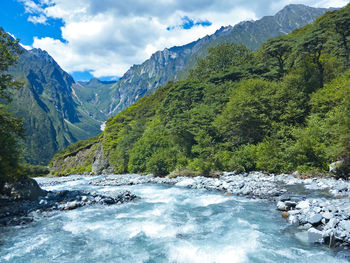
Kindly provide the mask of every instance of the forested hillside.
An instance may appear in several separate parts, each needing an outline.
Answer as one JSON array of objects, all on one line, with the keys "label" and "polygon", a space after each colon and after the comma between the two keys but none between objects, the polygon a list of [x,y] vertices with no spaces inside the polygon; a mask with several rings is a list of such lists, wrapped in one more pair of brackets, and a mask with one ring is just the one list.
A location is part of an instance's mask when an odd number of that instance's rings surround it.
[{"label": "forested hillside", "polygon": [[200,60],[196,68],[190,71],[188,78],[182,81],[168,83],[149,97],[144,98],[107,121],[107,126],[104,132],[99,136],[88,141],[79,142],[56,155],[52,162],[53,169],[61,173],[67,172],[66,160],[77,155],[83,150],[91,150],[83,161],[84,165],[76,165],[71,172],[91,171],[91,165],[96,159],[96,152],[102,145],[104,155],[110,168],[116,173],[137,172],[151,172],[157,175],[164,175],[176,170],[180,173],[187,170],[193,173],[207,174],[217,170],[260,170],[272,172],[309,171],[326,172],[331,161],[343,161],[338,170],[340,175],[348,174],[350,165],[350,73],[349,64],[350,42],[350,5],[342,9],[326,13],[312,24],[296,30],[289,34],[268,40],[256,53],[241,45],[235,44],[223,44],[209,50],[208,56]]}]

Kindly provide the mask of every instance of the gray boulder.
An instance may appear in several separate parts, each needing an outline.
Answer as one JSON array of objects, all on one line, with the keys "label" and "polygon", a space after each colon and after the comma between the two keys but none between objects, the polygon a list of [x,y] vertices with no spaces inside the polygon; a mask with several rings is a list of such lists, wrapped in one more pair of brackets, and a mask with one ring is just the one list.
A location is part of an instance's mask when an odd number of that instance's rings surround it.
[{"label": "gray boulder", "polygon": [[315,225],[321,222],[322,218],[323,218],[321,214],[315,214],[311,216],[310,216],[308,220],[309,223],[313,225]]},{"label": "gray boulder", "polygon": [[344,220],[339,222],[339,226],[347,232],[350,233],[350,220]]},{"label": "gray boulder", "polygon": [[47,192],[40,188],[40,187],[37,182],[33,179],[25,177],[13,182],[6,182],[0,192],[5,195],[16,198],[16,199],[31,200],[37,200],[39,196],[44,196],[48,193]]}]

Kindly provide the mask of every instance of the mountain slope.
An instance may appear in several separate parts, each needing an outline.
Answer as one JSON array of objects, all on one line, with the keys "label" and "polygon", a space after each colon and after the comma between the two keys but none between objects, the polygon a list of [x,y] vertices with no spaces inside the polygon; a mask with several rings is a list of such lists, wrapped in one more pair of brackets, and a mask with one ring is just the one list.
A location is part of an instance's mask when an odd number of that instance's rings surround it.
[{"label": "mountain slope", "polygon": [[223,27],[213,34],[183,46],[175,47],[154,53],[150,58],[140,65],[133,65],[116,84],[111,88],[110,92],[111,100],[107,108],[102,111],[109,117],[114,115],[144,96],[151,94],[159,87],[165,84],[169,81],[182,79],[186,76],[186,72],[196,64],[197,59],[203,57],[207,54],[208,48],[223,43],[227,43],[234,42],[243,44],[252,50],[257,50],[263,42],[270,38],[289,33],[293,30],[313,22],[317,18],[330,9],[314,8],[302,5],[288,5],[274,16],[266,16],[259,20],[242,22],[234,26]]},{"label": "mountain slope", "polygon": [[[345,8],[327,13],[311,25],[306,26],[287,35],[268,40],[255,54],[247,48],[234,44],[224,44],[211,49],[207,57],[200,61],[193,73],[199,72],[202,74],[191,74],[184,80],[169,83],[159,89],[152,95],[141,99],[115,116],[108,119],[105,131],[97,137],[71,145],[65,150],[57,154],[51,162],[52,169],[61,174],[80,172],[152,173],[156,175],[166,175],[173,171],[173,175],[207,175],[215,171],[240,171],[259,170],[277,173],[297,171],[301,173],[315,174],[326,173],[330,163],[337,161],[338,176],[350,177],[350,68],[349,64],[350,52],[348,45],[350,38],[350,4]],[[282,58],[283,68],[279,67]]]},{"label": "mountain slope", "polygon": [[13,100],[11,104],[11,108],[15,115],[23,119],[24,123],[25,136],[24,147],[24,156],[26,161],[33,164],[46,164],[56,152],[64,148],[75,141],[88,138],[95,135],[99,132],[99,127],[100,123],[92,118],[84,111],[73,93],[72,86],[75,82],[71,76],[60,68],[59,66],[47,52],[39,49],[34,49],[29,51],[23,50],[23,54],[20,55],[17,65],[11,68],[10,72],[16,79],[24,82],[24,87],[13,92]]}]

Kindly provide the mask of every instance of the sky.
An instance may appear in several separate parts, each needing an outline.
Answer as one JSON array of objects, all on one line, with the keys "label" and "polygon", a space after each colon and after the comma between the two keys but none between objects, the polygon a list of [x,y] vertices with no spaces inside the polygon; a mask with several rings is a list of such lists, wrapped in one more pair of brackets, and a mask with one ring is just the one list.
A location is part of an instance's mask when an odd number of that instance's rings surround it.
[{"label": "sky", "polygon": [[256,20],[268,15],[273,15],[288,4],[303,4],[315,7],[341,7],[347,4],[349,0],[187,0],[42,0],[0,0],[0,25],[7,32],[20,39],[20,43],[27,49],[40,48],[47,51],[58,63],[63,69],[73,75],[76,80],[86,80],[95,77],[106,80],[116,79],[120,77],[134,64],[139,64],[146,60],[155,52],[162,49],[186,44],[213,33],[222,26],[233,25],[245,20]]}]

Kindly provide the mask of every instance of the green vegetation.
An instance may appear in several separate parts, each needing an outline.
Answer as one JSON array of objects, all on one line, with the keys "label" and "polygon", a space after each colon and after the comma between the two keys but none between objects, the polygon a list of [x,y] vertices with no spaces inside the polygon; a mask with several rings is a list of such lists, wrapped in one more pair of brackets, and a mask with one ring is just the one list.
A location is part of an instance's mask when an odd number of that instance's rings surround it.
[{"label": "green vegetation", "polygon": [[133,172],[143,173],[151,172],[157,175],[164,175],[172,172],[172,176],[187,174],[195,175],[202,174],[207,175],[219,170],[237,170],[241,171],[260,170],[271,172],[290,172],[296,170],[303,172],[326,172],[330,163],[339,160],[344,160],[339,174],[344,177],[350,173],[350,102],[349,35],[350,5],[340,10],[328,12],[313,24],[294,31],[291,34],[268,40],[260,49],[253,53],[243,46],[235,44],[223,44],[209,50],[208,56],[199,60],[197,67],[190,71],[187,79],[169,83],[150,96],[139,101],[107,121],[107,126],[99,140],[112,168],[118,173]]},{"label": "green vegetation", "polygon": [[18,138],[23,136],[22,129],[22,124],[20,120],[12,116],[8,111],[7,103],[11,101],[11,90],[19,88],[22,83],[14,81],[11,75],[7,73],[7,69],[16,62],[18,55],[21,51],[15,40],[14,40],[0,28],[0,190],[3,183],[9,180],[13,180],[17,178],[21,175],[20,162],[19,158],[21,151],[18,142]]},{"label": "green vegetation", "polygon": [[23,164],[21,164],[21,170],[23,171],[23,175],[30,177],[36,177],[45,176],[49,175],[49,168],[46,166],[36,165],[32,165],[25,163]]}]

